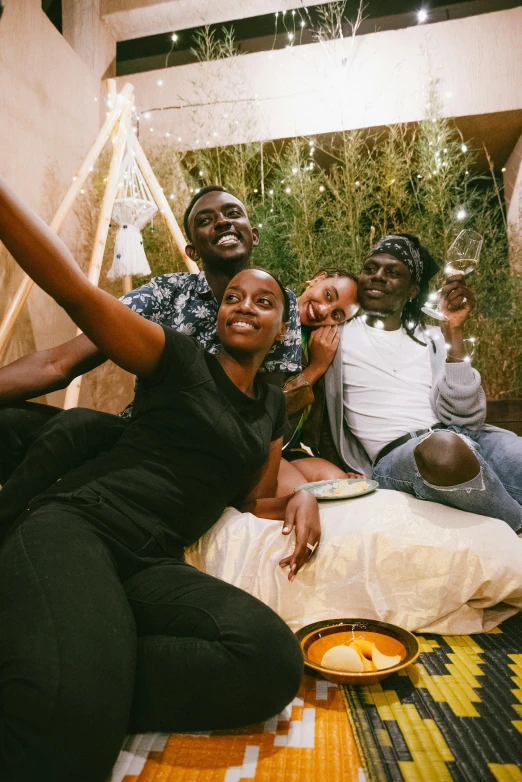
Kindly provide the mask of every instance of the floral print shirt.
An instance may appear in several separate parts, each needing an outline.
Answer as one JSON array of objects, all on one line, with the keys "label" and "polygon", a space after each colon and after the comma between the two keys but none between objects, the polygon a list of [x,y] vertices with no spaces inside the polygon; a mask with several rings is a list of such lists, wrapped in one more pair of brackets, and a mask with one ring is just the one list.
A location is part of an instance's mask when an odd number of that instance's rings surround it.
[{"label": "floral print shirt", "polygon": [[[152,278],[149,283],[121,297],[121,301],[132,310],[153,322],[169,326],[177,331],[195,337],[205,350],[215,354],[219,352],[220,344],[216,329],[219,305],[207,281],[205,271],[198,274],[186,272],[166,274]],[[292,374],[300,372],[302,367],[301,330],[296,294],[286,288],[290,301],[290,314],[287,331],[283,341],[274,343],[259,371]],[[131,405],[121,415],[125,417],[131,416]]]}]

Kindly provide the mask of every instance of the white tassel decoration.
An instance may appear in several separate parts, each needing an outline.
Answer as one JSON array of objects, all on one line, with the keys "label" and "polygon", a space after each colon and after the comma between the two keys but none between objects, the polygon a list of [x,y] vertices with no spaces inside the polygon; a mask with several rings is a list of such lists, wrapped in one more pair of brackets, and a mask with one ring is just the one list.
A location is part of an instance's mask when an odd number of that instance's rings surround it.
[{"label": "white tassel decoration", "polygon": [[120,227],[116,235],[113,263],[107,275],[108,279],[116,279],[129,276],[147,276],[152,273],[144,251],[141,230],[152,218],[157,211],[157,207],[132,152],[133,137],[131,132],[128,141],[127,152],[122,165],[117,195],[113,205],[112,218]]},{"label": "white tassel decoration", "polygon": [[133,224],[127,224],[119,228],[115,240],[114,258],[112,266],[107,275],[109,279],[116,279],[124,277],[128,275],[146,276],[151,274],[151,270],[146,257],[143,247],[143,242],[141,233]]},{"label": "white tassel decoration", "polygon": [[137,199],[123,199],[115,202],[112,219],[120,225],[115,240],[114,257],[112,266],[107,275],[109,279],[117,279],[128,275],[145,276],[152,274],[147,260],[143,246],[143,241],[140,230],[150,219],[156,210],[156,205]]}]

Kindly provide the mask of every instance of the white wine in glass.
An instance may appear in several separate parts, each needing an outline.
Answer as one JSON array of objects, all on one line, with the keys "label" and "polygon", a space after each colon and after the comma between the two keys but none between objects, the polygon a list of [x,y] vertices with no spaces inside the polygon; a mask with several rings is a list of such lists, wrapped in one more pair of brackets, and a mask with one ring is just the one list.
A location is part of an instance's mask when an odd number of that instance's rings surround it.
[{"label": "white wine in glass", "polygon": [[[467,229],[463,229],[458,235],[448,250],[446,261],[445,271],[449,277],[454,274],[461,274],[465,276],[472,272],[478,264],[483,241],[483,237],[475,231]],[[422,308],[423,312],[433,318],[440,321],[448,320],[447,316],[440,309],[441,300],[440,295],[440,290],[435,294],[430,294],[430,300],[438,298],[439,300],[437,306],[433,308],[429,300]]]}]

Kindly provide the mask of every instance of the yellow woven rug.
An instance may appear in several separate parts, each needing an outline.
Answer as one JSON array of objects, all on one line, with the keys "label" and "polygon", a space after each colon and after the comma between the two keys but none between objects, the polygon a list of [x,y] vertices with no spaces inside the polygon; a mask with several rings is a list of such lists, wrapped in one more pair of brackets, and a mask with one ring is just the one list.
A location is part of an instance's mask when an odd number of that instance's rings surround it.
[{"label": "yellow woven rug", "polygon": [[239,782],[246,779],[255,782],[360,782],[365,779],[340,689],[336,685],[304,675],[299,694],[285,711],[264,723],[233,731],[204,734],[147,734],[129,737],[114,769],[111,782]]},{"label": "yellow woven rug", "polygon": [[370,687],[340,687],[305,674],[297,697],[285,711],[267,722],[235,731],[200,734],[149,734],[129,737],[114,770],[111,782],[262,782],[522,782],[522,612],[489,633],[472,636],[419,636],[422,652],[417,664]]},{"label": "yellow woven rug", "polygon": [[344,687],[349,715],[362,756],[368,782],[522,782],[522,612],[489,633],[466,636],[419,635],[421,654],[419,660],[407,669],[368,687]]}]

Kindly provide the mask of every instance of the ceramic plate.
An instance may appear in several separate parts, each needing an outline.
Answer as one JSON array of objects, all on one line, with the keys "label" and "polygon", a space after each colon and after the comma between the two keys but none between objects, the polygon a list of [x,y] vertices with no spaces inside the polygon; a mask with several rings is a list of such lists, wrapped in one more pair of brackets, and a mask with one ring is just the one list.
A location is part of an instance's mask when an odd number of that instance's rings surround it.
[{"label": "ceramic plate", "polygon": [[[326,480],[308,483],[298,486],[293,490],[296,491],[303,489],[310,492],[319,500],[337,500],[348,499],[370,493],[376,490],[379,485],[377,481],[364,479],[336,479],[332,480]],[[362,484],[356,488],[355,484]]]},{"label": "ceramic plate", "polygon": [[[296,634],[301,646],[306,666],[319,673],[325,678],[331,681],[344,684],[361,684],[366,685],[379,681],[393,673],[401,670],[412,664],[419,657],[420,647],[417,638],[410,632],[398,626],[374,620],[348,618],[319,621],[301,628]],[[335,646],[348,645],[355,640],[364,640],[374,644],[382,654],[400,656],[400,662],[389,668],[362,672],[344,671],[323,667],[321,661],[326,651]]]}]

